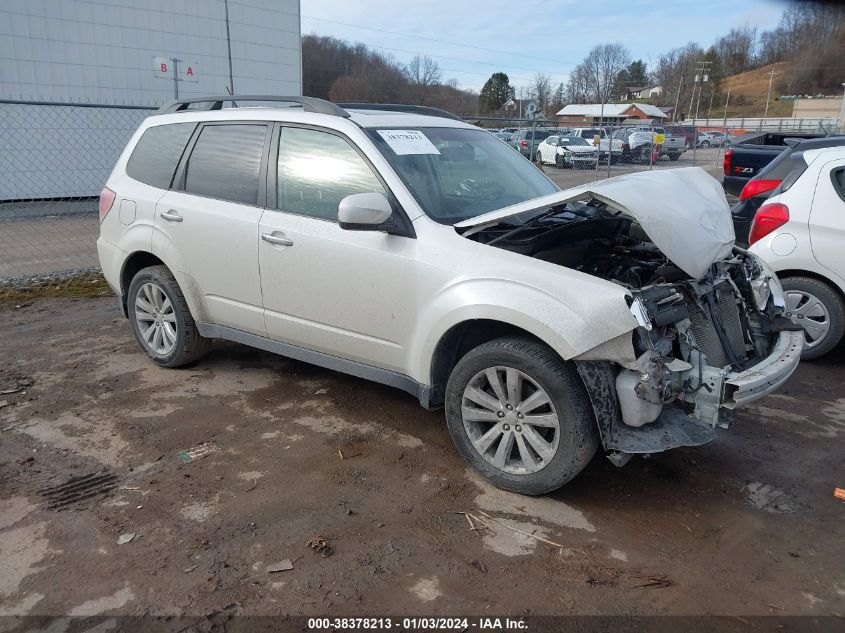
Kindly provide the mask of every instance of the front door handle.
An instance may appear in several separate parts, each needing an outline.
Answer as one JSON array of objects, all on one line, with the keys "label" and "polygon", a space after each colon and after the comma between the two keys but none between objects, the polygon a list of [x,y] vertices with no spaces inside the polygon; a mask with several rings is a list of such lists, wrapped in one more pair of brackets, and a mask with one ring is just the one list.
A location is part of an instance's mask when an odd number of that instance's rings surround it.
[{"label": "front door handle", "polygon": [[263,233],[261,236],[263,240],[275,245],[290,246],[294,245],[292,240],[284,236],[284,234],[279,234]]},{"label": "front door handle", "polygon": [[160,217],[168,221],[175,222],[182,222],[184,218],[176,211],[171,209],[160,213]]}]

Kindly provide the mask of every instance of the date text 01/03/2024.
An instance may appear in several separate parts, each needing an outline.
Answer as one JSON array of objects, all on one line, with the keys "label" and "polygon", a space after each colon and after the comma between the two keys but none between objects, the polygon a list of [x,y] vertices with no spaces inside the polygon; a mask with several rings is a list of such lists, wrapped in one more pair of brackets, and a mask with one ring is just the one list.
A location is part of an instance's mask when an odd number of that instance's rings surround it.
[{"label": "date text 01/03/2024", "polygon": [[431,631],[444,630],[463,630],[474,629],[490,631],[527,630],[528,624],[524,619],[516,618],[485,617],[475,618],[407,617],[401,619],[388,617],[333,617],[331,618],[309,618],[307,625],[308,630],[357,630],[394,629],[414,631],[423,630]]}]

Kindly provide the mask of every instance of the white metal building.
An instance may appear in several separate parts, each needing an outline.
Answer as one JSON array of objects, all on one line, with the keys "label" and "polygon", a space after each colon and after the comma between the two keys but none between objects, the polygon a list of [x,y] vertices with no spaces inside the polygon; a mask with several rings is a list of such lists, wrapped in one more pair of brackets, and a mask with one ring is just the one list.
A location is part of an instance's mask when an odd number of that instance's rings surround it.
[{"label": "white metal building", "polygon": [[[4,0],[0,5],[0,99],[34,100],[156,106],[174,97],[173,58],[179,60],[176,64],[179,93],[183,96],[206,94],[226,94],[229,83],[228,45],[230,41],[235,93],[246,94],[301,94],[300,0],[86,0]],[[161,60],[170,61],[166,71],[161,71]],[[227,4],[229,36],[227,41]]]},{"label": "white metal building", "polygon": [[300,0],[3,0],[0,4],[0,138],[0,201],[96,196],[131,133],[153,108],[178,96],[226,94],[233,85],[235,94],[301,95]]}]

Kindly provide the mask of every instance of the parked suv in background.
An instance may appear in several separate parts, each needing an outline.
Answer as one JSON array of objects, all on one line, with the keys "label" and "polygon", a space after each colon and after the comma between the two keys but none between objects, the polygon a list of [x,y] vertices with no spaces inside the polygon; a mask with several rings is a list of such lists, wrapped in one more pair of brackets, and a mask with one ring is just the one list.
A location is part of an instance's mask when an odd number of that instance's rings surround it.
[{"label": "parked suv in background", "polygon": [[[491,135],[443,111],[413,106],[338,105],[309,97],[224,97],[176,100],[142,123],[119,159],[101,195],[98,252],[104,276],[117,295],[140,347],[158,367],[179,367],[200,359],[213,338],[226,339],[404,389],[429,408],[445,407],[448,430],[462,456],[493,484],[520,493],[541,494],[563,485],[583,469],[601,445],[612,462],[622,466],[631,455],[708,442],[731,420],[729,412],[768,393],[786,380],[798,364],[803,337],[783,315],[780,285],[759,259],[734,248],[729,210],[717,182],[700,168],[666,170],[618,177],[565,191]],[[285,107],[223,108],[223,103],[254,101],[283,103]]]},{"label": "parked suv in background", "polygon": [[[794,151],[801,146],[822,141],[805,141],[792,148],[792,155],[769,173],[776,176],[791,167],[766,201],[756,211],[749,235],[750,251],[765,259],[779,275],[785,293],[786,315],[802,327],[805,339],[803,358],[808,359],[817,358],[834,349],[841,341],[845,332],[845,215],[845,147],[841,146]],[[754,179],[746,187],[753,186]]]},{"label": "parked suv in background", "polygon": [[537,129],[533,130],[528,128],[516,132],[511,138],[509,143],[526,158],[533,159],[536,155],[539,144],[555,132],[551,130]]}]

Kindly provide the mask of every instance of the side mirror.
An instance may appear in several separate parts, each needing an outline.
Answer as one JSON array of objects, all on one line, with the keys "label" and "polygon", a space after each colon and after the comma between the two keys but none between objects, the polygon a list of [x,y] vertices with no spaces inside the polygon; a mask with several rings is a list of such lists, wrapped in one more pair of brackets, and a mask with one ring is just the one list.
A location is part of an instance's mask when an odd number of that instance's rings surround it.
[{"label": "side mirror", "polygon": [[392,210],[390,203],[384,195],[372,192],[349,195],[341,200],[338,207],[338,220],[341,228],[349,230],[380,230],[381,226],[391,218]]}]

